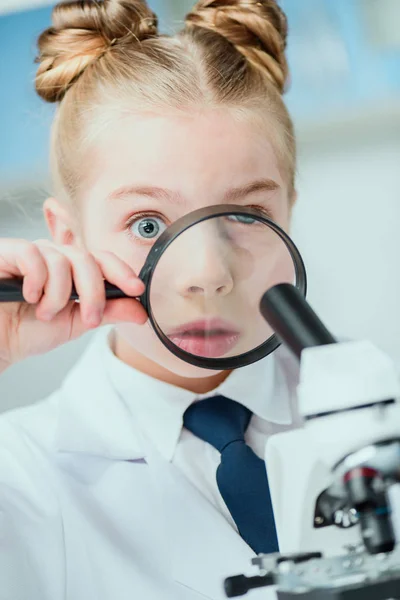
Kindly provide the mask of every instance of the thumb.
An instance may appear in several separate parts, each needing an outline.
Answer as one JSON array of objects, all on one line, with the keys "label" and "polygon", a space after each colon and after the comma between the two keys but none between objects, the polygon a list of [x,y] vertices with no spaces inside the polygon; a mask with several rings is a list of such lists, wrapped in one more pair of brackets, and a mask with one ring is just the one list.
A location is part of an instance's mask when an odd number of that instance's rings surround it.
[{"label": "thumb", "polygon": [[[147,313],[137,299],[126,298],[110,300],[107,301],[102,321],[95,328],[123,322],[128,322],[140,325],[146,324],[148,318]],[[78,338],[91,329],[82,320],[80,308],[78,303],[73,302],[71,307],[69,308],[70,312],[69,319],[71,324],[69,334],[69,339],[72,340]]]},{"label": "thumb", "polygon": [[101,326],[104,325],[113,324],[121,322],[128,322],[140,325],[142,325],[146,323],[148,319],[148,315],[142,305],[138,300],[131,298],[124,298],[122,299],[116,299],[107,301],[105,310]]}]

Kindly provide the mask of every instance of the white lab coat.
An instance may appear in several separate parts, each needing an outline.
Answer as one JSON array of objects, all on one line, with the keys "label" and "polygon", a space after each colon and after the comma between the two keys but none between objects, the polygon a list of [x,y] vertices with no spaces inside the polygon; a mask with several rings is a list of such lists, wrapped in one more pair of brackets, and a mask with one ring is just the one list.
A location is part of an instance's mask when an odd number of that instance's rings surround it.
[{"label": "white lab coat", "polygon": [[[89,349],[66,379],[62,388],[45,401],[31,407],[10,413],[0,419],[0,600],[194,600],[204,598],[219,600],[224,599],[223,582],[225,577],[241,573],[258,574],[250,565],[254,553],[216,508],[137,430],[103,369],[96,361],[96,353]],[[272,589],[251,592],[251,600],[275,598]],[[288,393],[292,393],[289,374]]]}]

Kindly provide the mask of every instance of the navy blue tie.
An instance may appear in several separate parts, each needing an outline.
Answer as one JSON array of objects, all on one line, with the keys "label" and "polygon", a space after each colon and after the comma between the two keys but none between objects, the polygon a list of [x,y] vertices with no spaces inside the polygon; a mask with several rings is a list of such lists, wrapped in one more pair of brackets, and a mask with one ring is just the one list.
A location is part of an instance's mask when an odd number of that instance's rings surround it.
[{"label": "navy blue tie", "polygon": [[184,426],[195,435],[215,447],[221,454],[221,462],[217,470],[217,482],[219,490],[238,528],[240,535],[257,554],[278,552],[278,542],[268,481],[265,464],[245,442],[244,436],[252,415],[251,411],[239,403],[222,396],[215,396],[192,404],[184,414]]}]

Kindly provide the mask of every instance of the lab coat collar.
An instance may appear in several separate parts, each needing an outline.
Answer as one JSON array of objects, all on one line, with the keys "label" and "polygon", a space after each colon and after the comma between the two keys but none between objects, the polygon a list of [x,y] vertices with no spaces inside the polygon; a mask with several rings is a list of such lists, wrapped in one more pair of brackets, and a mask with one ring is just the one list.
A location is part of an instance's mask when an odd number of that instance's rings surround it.
[{"label": "lab coat collar", "polygon": [[135,460],[144,458],[145,454],[132,418],[126,406],[113,387],[109,379],[101,348],[105,341],[104,332],[100,331],[96,333],[81,357],[65,379],[60,391],[59,419],[55,439],[55,444],[58,451],[96,456],[114,460]]},{"label": "lab coat collar", "polygon": [[258,362],[235,371],[217,388],[210,393],[200,395],[154,379],[133,369],[118,359],[111,350],[109,339],[112,328],[106,327],[95,333],[84,354],[67,377],[62,387],[62,396],[56,444],[61,451],[89,454],[117,460],[134,460],[146,457],[138,430],[143,430],[167,461],[172,459],[182,429],[184,412],[194,401],[220,394],[242,403],[258,416],[273,423],[286,425],[292,422],[291,408],[279,359],[279,350]]}]

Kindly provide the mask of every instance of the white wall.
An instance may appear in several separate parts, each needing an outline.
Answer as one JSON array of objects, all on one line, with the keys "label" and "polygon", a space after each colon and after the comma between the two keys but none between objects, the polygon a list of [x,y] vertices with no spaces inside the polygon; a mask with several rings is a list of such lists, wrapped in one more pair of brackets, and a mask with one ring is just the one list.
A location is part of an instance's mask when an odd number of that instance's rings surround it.
[{"label": "white wall", "polygon": [[[298,187],[300,196],[295,213],[292,234],[304,256],[309,276],[309,300],[333,332],[350,337],[368,337],[400,360],[400,268],[399,264],[400,250],[400,137],[394,128],[387,127],[383,129],[375,128],[373,135],[364,136],[344,130],[337,134],[331,132],[310,141],[305,134],[301,137]],[[38,400],[57,386],[87,342],[84,338],[45,356],[28,360],[4,373],[0,379],[0,411]],[[38,225],[38,210],[29,209],[27,217],[11,215],[4,203],[0,203],[0,235],[18,235],[34,239],[44,234],[46,230]],[[37,194],[32,191],[32,203],[37,201]]]},{"label": "white wall", "polygon": [[293,236],[298,242],[307,266],[309,275],[309,300],[333,332],[352,338],[369,338],[400,361],[400,138],[393,130],[372,138],[353,139],[349,136],[334,141],[316,144],[301,155],[299,185],[300,197],[294,220]]}]

